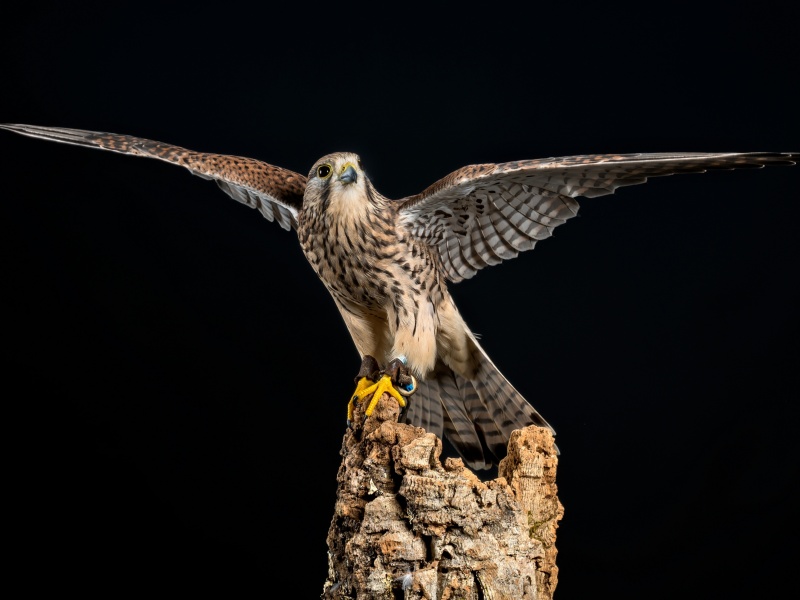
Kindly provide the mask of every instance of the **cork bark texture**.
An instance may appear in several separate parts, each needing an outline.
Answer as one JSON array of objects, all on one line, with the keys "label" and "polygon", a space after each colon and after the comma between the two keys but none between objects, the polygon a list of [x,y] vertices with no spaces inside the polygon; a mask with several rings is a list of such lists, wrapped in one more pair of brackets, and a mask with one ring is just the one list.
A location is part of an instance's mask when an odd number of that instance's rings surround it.
[{"label": "cork bark texture", "polygon": [[513,433],[507,457],[500,462],[497,479],[483,481],[457,459],[449,458],[440,463],[442,441],[423,429],[398,423],[399,409],[396,401],[385,394],[371,416],[365,419],[362,406],[356,409],[351,428],[345,433],[341,452],[343,459],[337,475],[337,498],[327,539],[329,567],[321,598],[341,599],[402,599],[551,600],[557,584],[555,533],[564,510],[557,497],[556,480],[557,456],[551,432],[535,425]]}]

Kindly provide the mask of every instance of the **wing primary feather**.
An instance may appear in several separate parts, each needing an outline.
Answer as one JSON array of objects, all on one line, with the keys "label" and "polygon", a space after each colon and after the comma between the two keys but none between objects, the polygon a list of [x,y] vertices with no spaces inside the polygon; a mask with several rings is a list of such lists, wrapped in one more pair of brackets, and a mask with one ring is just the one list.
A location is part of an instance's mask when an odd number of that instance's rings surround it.
[{"label": "wing primary feather", "polygon": [[[275,220],[286,229],[297,226],[297,214],[301,208],[306,181],[305,176],[255,159],[218,154],[194,152],[182,147],[133,136],[74,129],[46,127],[17,124],[0,124],[0,128],[30,137],[135,156],[155,159],[182,166],[201,178],[215,180],[223,191],[236,200],[259,210],[269,220]],[[274,211],[276,204],[279,218]]]}]

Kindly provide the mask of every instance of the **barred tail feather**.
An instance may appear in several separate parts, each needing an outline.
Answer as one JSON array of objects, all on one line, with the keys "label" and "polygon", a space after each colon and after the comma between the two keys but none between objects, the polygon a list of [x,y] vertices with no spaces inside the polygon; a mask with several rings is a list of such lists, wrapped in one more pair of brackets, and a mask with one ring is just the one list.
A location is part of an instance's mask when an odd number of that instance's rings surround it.
[{"label": "barred tail feather", "polygon": [[[484,351],[472,334],[471,337],[474,347],[474,356],[478,364],[477,372],[473,382],[490,410],[507,441],[512,431],[532,425],[536,425],[550,430],[555,436],[555,430],[541,415],[513,386],[503,375]],[[484,396],[483,389],[488,392]]]},{"label": "barred tail feather", "polygon": [[407,401],[407,409],[405,415],[405,422],[424,429],[428,432],[432,433],[441,439],[444,433],[443,428],[443,404],[441,400],[437,381],[432,379],[428,381],[418,381],[417,391]]},{"label": "barred tail feather", "polygon": [[492,468],[506,454],[508,442],[513,431],[533,424],[553,430],[545,420],[506,379],[474,339],[474,356],[477,366],[474,378],[469,379],[457,373],[440,361],[431,375],[424,381],[419,381],[417,392],[412,396],[406,420],[410,424],[424,428],[440,437],[444,435],[459,453],[469,467],[476,470]]},{"label": "barred tail feather", "polygon": [[486,394],[482,394],[475,381],[470,380],[453,372],[454,377],[461,392],[462,401],[470,419],[478,432],[482,446],[487,455],[487,469],[498,462],[499,458],[505,455],[507,448],[507,440],[499,428],[490,408],[490,404],[486,400]]},{"label": "barred tail feather", "polygon": [[[445,437],[459,453],[467,465],[474,469],[489,469],[493,460],[490,453],[486,452],[485,447],[469,413],[462,395],[463,391],[459,389],[455,374],[440,361],[434,371],[426,380],[420,380],[415,394],[410,397],[410,404],[404,420],[411,425],[423,428],[441,438]],[[471,393],[477,397],[473,389]]]}]

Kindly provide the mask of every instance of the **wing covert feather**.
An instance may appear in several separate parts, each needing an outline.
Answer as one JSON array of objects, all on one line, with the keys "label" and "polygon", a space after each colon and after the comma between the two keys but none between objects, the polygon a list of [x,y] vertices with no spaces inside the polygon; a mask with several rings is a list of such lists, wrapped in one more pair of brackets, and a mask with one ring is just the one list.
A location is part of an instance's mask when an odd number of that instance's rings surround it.
[{"label": "wing covert feather", "polygon": [[554,229],[576,215],[579,207],[576,197],[592,198],[613,193],[620,187],[644,183],[651,177],[685,173],[699,173],[717,169],[759,168],[768,165],[792,165],[800,155],[793,153],[752,152],[748,153],[666,153],[610,155],[597,154],[466,166],[447,175],[420,193],[400,201],[400,222],[409,232],[436,250],[448,280],[455,282],[472,277],[480,269],[515,257],[520,252],[532,249],[536,242],[551,236]]}]

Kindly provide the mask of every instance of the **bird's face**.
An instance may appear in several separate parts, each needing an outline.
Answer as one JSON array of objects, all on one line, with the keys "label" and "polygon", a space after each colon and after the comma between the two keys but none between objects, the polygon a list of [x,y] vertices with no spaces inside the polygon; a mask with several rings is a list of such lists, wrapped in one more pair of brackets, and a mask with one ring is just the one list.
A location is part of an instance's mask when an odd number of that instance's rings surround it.
[{"label": "bird's face", "polygon": [[359,156],[353,153],[341,152],[327,155],[318,160],[309,172],[304,201],[305,208],[315,208],[320,211],[342,217],[355,216],[365,210],[365,203],[369,203],[368,180],[363,170]]}]

